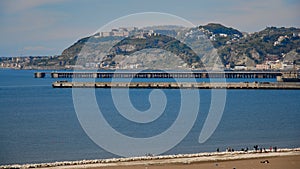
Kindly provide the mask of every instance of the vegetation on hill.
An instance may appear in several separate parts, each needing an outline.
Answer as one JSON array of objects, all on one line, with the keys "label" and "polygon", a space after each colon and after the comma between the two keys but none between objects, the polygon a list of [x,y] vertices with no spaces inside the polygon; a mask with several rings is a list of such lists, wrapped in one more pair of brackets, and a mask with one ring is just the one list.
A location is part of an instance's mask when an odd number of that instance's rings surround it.
[{"label": "vegetation on hill", "polygon": [[260,64],[266,61],[270,61],[283,60],[285,55],[286,55],[290,52],[296,51],[299,55],[300,45],[300,29],[292,28],[281,28],[269,27],[261,31],[246,35],[233,42],[229,42],[223,45],[218,47],[219,54],[224,64],[253,66],[256,64]]},{"label": "vegetation on hill", "polygon": [[[136,36],[126,38],[122,40],[112,47],[110,51],[110,55],[109,59],[116,55],[129,55],[141,50],[145,49],[149,49],[156,48],[165,50],[173,53],[178,56],[186,63],[191,66],[193,64],[194,67],[197,68],[201,67],[200,57],[188,46],[187,45],[172,37],[160,34],[145,34],[144,33],[143,38],[135,37]],[[131,50],[128,50],[127,44],[131,46]]]},{"label": "vegetation on hill", "polygon": [[[195,27],[190,30],[197,29],[203,32],[208,38],[217,50],[223,65],[237,65],[254,66],[265,62],[266,61],[274,61],[278,60],[283,61],[287,61],[300,60],[300,28],[284,28],[268,27],[261,31],[253,33],[242,33],[236,29],[224,26],[220,24],[211,23],[204,26]],[[130,38],[126,38],[122,41],[119,41],[125,37],[107,36],[109,37],[99,37],[91,36],[79,40],[74,44],[65,50],[58,59],[60,61],[64,60],[66,65],[74,65],[79,53],[82,51],[83,46],[85,46],[85,52],[88,53],[88,61],[93,62],[109,58],[105,53],[107,54],[108,50],[107,46],[113,46],[112,52],[116,55],[127,55],[142,49],[153,48],[158,48],[175,52],[175,54],[185,53],[187,56],[182,56],[188,64],[196,63],[196,62],[200,64],[202,56],[198,56],[191,53],[187,47],[175,41],[168,42],[169,38],[162,36],[145,37],[148,39]],[[164,30],[161,28],[153,32],[164,34],[170,34],[173,36],[181,34],[184,34],[183,29]],[[135,46],[130,52],[126,50],[121,50],[120,46],[123,46],[130,43]],[[117,42],[120,47],[114,46]]]}]

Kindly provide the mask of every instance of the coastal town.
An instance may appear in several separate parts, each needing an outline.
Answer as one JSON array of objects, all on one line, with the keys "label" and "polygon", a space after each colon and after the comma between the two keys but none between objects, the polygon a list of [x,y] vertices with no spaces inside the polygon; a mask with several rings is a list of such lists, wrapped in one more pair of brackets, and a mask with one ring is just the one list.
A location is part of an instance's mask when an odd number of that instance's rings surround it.
[{"label": "coastal town", "polygon": [[[107,66],[103,66],[100,62],[93,62],[87,63],[84,65],[75,67],[70,65],[64,65],[64,61],[55,62],[55,61],[51,62],[51,60],[57,60],[58,56],[27,56],[23,57],[4,57],[0,58],[0,68],[23,69],[34,69],[39,70],[43,69],[56,70],[70,69],[74,68],[81,69],[105,69],[109,68]],[[256,71],[263,70],[277,71],[280,70],[292,70],[296,68],[298,71],[300,68],[300,64],[296,64],[292,62],[285,62],[278,60],[274,61],[267,61],[261,64],[256,64],[255,66],[237,65],[232,66],[228,64],[226,65],[225,66],[225,70],[258,70]],[[134,65],[131,64],[129,65],[125,67],[129,69],[135,68],[138,68],[138,64]],[[47,60],[47,64],[45,63]]]}]

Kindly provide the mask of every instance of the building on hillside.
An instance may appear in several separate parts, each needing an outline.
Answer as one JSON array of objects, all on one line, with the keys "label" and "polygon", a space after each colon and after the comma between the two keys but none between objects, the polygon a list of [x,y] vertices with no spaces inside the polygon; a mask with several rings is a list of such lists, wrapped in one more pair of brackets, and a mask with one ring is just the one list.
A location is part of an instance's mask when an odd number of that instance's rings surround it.
[{"label": "building on hillside", "polygon": [[100,35],[102,37],[107,37],[112,35],[111,32],[101,32]]},{"label": "building on hillside", "polygon": [[270,69],[274,70],[278,70],[282,68],[282,62],[278,60],[276,61],[270,61],[268,64],[270,65]]},{"label": "building on hillside", "polygon": [[294,65],[293,64],[288,62],[284,62],[283,64],[282,62],[282,66],[281,69],[284,70],[289,70],[294,69]]},{"label": "building on hillside", "polygon": [[234,70],[247,70],[247,67],[244,65],[235,65],[234,68]]},{"label": "building on hillside", "polygon": [[269,70],[270,69],[270,65],[266,64],[256,64],[256,70]]}]

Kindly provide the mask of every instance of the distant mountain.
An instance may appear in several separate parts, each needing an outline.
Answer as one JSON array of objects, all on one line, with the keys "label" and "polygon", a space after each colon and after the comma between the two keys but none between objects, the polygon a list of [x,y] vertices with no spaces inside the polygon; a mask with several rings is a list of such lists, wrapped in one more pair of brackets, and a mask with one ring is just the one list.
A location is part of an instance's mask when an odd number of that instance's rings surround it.
[{"label": "distant mountain", "polygon": [[[291,62],[295,60],[300,60],[300,28],[284,28],[268,27],[261,31],[253,33],[243,33],[236,29],[224,26],[224,25],[213,23],[211,23],[206,25],[188,29],[174,26],[165,26],[149,27],[144,29],[134,30],[134,33],[140,33],[152,31],[155,33],[162,33],[167,35],[178,36],[193,30],[197,29],[203,32],[217,50],[221,61],[223,65],[230,65],[232,66],[237,65],[254,66],[262,63],[265,61],[275,61],[277,60]],[[111,63],[116,64],[116,61],[108,63],[103,63],[103,59],[107,59],[107,55],[111,46],[113,46],[125,37],[117,36],[109,36],[101,37],[97,35],[92,35],[92,36],[81,39],[71,46],[64,50],[62,54],[59,58],[60,61],[64,60],[65,65],[74,65],[80,53],[85,55],[85,61],[87,62],[104,64],[104,66],[109,67]],[[209,59],[205,58],[200,60],[195,56],[189,64],[196,62],[202,62]],[[136,39],[137,41],[135,47],[143,48],[140,46],[146,43]],[[126,50],[121,50],[116,54],[121,55],[126,54]],[[153,48],[157,45],[157,41],[153,40]],[[130,38],[132,31],[127,34]],[[154,37],[148,37],[148,41],[152,39]],[[78,61],[77,63],[85,64],[86,63]],[[162,55],[162,53],[158,51],[158,55]],[[132,51],[137,51],[137,48]],[[150,48],[151,46],[146,47]]]},{"label": "distant mountain", "polygon": [[[253,66],[262,63],[265,61],[274,61],[279,60],[289,62],[300,59],[299,55],[300,51],[300,28],[281,28],[270,27],[258,32],[248,34],[244,34],[241,38],[234,39],[216,47],[218,47],[218,52],[224,64]],[[222,41],[217,39],[216,41]],[[293,55],[292,57],[289,55]]]},{"label": "distant mountain", "polygon": [[244,35],[241,32],[233,28],[224,26],[220,24],[214,23],[210,23],[204,26],[199,26],[199,30],[200,29],[206,30],[212,33],[213,34],[226,34],[230,36],[232,36],[237,35],[241,37]]},{"label": "distant mountain", "polygon": [[219,47],[224,45],[229,42],[239,39],[244,35],[239,31],[233,28],[226,27],[220,24],[212,23],[211,23],[204,26],[199,26],[199,29],[202,31],[209,37],[215,48],[219,48]]}]

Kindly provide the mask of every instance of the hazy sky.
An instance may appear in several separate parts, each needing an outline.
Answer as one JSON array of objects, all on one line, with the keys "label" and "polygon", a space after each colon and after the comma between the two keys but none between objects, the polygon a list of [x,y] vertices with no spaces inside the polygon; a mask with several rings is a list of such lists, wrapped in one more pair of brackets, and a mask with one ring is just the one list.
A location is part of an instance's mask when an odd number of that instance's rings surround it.
[{"label": "hazy sky", "polygon": [[201,25],[212,22],[222,23],[224,25],[236,28],[242,31],[251,32],[259,31],[263,29],[267,26],[288,27],[300,27],[300,0],[144,0],[47,0],[0,0],[0,56],[52,55],[59,54],[65,49],[81,38],[94,33],[98,29],[112,20],[131,14],[145,12],[160,12],[173,14],[186,19],[196,25]]}]

